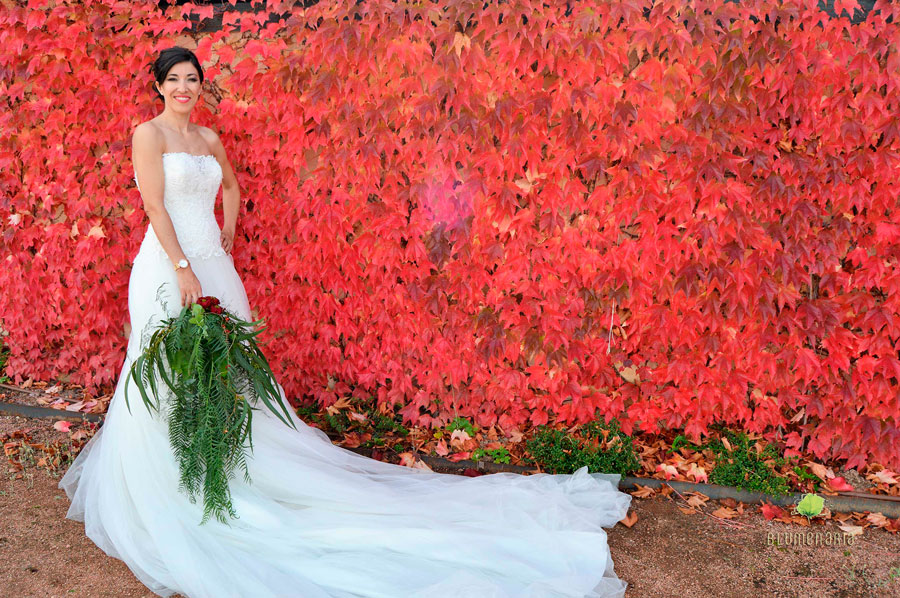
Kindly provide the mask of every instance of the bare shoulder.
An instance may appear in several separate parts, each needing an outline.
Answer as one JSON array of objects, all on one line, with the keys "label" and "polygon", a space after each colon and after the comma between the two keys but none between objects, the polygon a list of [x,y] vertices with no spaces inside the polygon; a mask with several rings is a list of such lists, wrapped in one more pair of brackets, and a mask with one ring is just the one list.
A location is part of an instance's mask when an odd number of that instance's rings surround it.
[{"label": "bare shoulder", "polygon": [[216,152],[222,145],[220,139],[216,131],[209,127],[203,126],[198,126],[198,129],[201,135],[210,147]]},{"label": "bare shoulder", "polygon": [[133,131],[132,140],[132,150],[145,151],[152,151],[157,149],[161,152],[164,145],[164,135],[152,121],[147,121],[137,125]]}]

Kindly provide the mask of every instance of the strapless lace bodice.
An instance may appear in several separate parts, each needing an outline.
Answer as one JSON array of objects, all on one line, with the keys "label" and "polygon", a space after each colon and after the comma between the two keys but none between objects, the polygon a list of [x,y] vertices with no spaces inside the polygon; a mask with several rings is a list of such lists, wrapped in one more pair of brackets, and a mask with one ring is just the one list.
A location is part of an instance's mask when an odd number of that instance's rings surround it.
[{"label": "strapless lace bodice", "polygon": [[[227,254],[221,247],[220,236],[221,231],[215,219],[214,212],[215,199],[222,180],[222,169],[213,155],[200,155],[183,152],[162,153],[164,173],[164,206],[172,221],[179,244],[188,258],[205,258]],[[152,251],[168,257],[150,224],[145,234],[140,252]]]}]

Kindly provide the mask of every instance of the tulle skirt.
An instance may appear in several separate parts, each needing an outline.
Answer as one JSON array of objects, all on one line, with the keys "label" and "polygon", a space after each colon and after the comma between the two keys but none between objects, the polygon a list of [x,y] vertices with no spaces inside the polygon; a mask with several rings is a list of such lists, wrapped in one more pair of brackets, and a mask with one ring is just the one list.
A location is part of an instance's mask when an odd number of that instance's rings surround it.
[{"label": "tulle skirt", "polygon": [[[104,424],[83,448],[59,484],[72,501],[66,517],[84,522],[86,535],[107,554],[125,562],[139,580],[160,597],[180,593],[190,598],[603,598],[624,596],[626,583],[616,577],[604,530],[626,516],[632,497],[617,490],[619,474],[590,474],[585,467],[570,475],[494,473],[474,478],[440,473],[373,460],[332,444],[326,434],[290,413],[299,431],[288,427],[262,405],[252,416],[253,451],[247,461],[252,483],[246,484],[239,470],[230,483],[232,502],[239,517],[225,524],[212,518],[202,525],[202,497],[194,503],[178,490],[179,468],[169,443],[165,415],[148,412],[132,379],[129,383],[130,412],[124,400],[126,374],[155,325],[181,310],[177,278],[166,256],[142,248],[134,261],[129,285],[129,313],[132,325],[127,352]],[[204,295],[215,295],[227,309],[248,320],[251,314],[246,294],[230,255],[191,259]]]}]

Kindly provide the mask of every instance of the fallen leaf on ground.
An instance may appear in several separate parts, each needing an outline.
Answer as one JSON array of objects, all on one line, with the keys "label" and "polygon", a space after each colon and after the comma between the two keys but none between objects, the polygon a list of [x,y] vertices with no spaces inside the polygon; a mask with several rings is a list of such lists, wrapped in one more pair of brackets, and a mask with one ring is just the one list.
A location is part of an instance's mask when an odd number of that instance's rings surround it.
[{"label": "fallen leaf on ground", "polygon": [[519,430],[515,429],[508,432],[507,435],[509,439],[512,443],[520,443],[523,439],[523,434]]},{"label": "fallen leaf on ground", "polygon": [[399,454],[400,460],[400,465],[408,467],[413,467],[417,460],[414,454],[410,452],[404,452]]},{"label": "fallen leaf on ground", "polygon": [[805,466],[809,468],[812,473],[818,477],[823,481],[827,481],[829,479],[834,477],[834,472],[829,468],[827,468],[821,464],[810,461],[806,461]]},{"label": "fallen leaf on ground", "polygon": [[707,483],[708,481],[708,475],[703,467],[696,466],[696,463],[692,463],[686,474],[692,477],[698,482]]},{"label": "fallen leaf on ground", "polygon": [[852,514],[846,513],[835,513],[833,517],[836,521],[843,522],[853,518]]},{"label": "fallen leaf on ground", "polygon": [[711,513],[713,516],[725,519],[730,519],[735,517],[739,514],[737,511],[731,508],[722,506]]},{"label": "fallen leaf on ground", "polygon": [[58,431],[63,432],[68,432],[73,423],[61,420],[54,423],[53,427]]},{"label": "fallen leaf on ground", "polygon": [[846,533],[851,536],[856,536],[862,534],[864,529],[862,526],[848,525],[842,525],[838,528]]},{"label": "fallen leaf on ground", "polygon": [[630,494],[635,497],[640,498],[646,498],[651,497],[657,492],[654,488],[647,486],[643,486],[640,484],[635,484],[637,490],[632,491]]},{"label": "fallen leaf on ground", "polygon": [[346,434],[342,440],[338,444],[343,447],[348,448],[354,448],[359,446],[364,442],[371,438],[371,433],[367,432],[361,434],[357,432],[351,432]]},{"label": "fallen leaf on ground", "polygon": [[457,429],[452,432],[450,439],[450,446],[455,449],[458,450],[464,445],[465,441],[471,439],[469,435],[465,430]]},{"label": "fallen leaf on ground", "polygon": [[844,477],[837,477],[829,478],[826,483],[829,488],[836,491],[841,492],[849,492],[854,491],[854,487],[847,482]]},{"label": "fallen leaf on ground", "polygon": [[888,525],[889,521],[882,513],[878,512],[869,513],[865,518],[876,527],[884,527]]},{"label": "fallen leaf on ground", "polygon": [[331,415],[336,415],[341,409],[348,408],[352,405],[348,397],[341,397],[334,403],[330,405],[325,408],[326,412]]},{"label": "fallen leaf on ground", "polygon": [[467,440],[471,437],[465,430],[461,429],[454,429],[451,434],[451,440],[455,438],[462,440],[462,441]]},{"label": "fallen leaf on ground", "polygon": [[627,516],[618,522],[621,523],[630,529],[638,520],[638,515],[633,511],[631,511],[626,515]]},{"label": "fallen leaf on ground", "polygon": [[435,451],[437,455],[441,456],[445,456],[450,452],[443,438],[435,446]]},{"label": "fallen leaf on ground", "polygon": [[687,502],[690,506],[698,508],[705,506],[710,497],[703,494],[698,492],[699,493],[691,493],[690,497],[688,498]]},{"label": "fallen leaf on ground", "polygon": [[678,470],[673,466],[669,464],[658,464],[655,470],[662,473],[665,475],[665,479],[668,480],[672,478],[678,476]]},{"label": "fallen leaf on ground", "polygon": [[889,470],[882,470],[866,476],[868,480],[876,483],[880,483],[888,485],[897,484],[898,482],[895,476],[896,474]]},{"label": "fallen leaf on ground", "polygon": [[766,520],[770,520],[778,518],[785,518],[789,515],[781,508],[777,506],[767,503],[763,503],[760,508],[763,515]]},{"label": "fallen leaf on ground", "polygon": [[419,459],[417,459],[415,463],[414,463],[412,467],[415,468],[424,470],[429,471],[433,471],[425,462]]}]

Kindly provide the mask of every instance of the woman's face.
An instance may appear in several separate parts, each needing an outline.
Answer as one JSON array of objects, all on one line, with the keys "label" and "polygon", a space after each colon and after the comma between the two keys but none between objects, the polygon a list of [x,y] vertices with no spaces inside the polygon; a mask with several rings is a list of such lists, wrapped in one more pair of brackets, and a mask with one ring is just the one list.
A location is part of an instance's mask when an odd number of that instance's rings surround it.
[{"label": "woman's face", "polygon": [[173,65],[165,77],[162,83],[157,83],[158,88],[164,99],[167,109],[177,112],[190,112],[199,98],[201,87],[199,75],[193,63],[186,61]]}]

